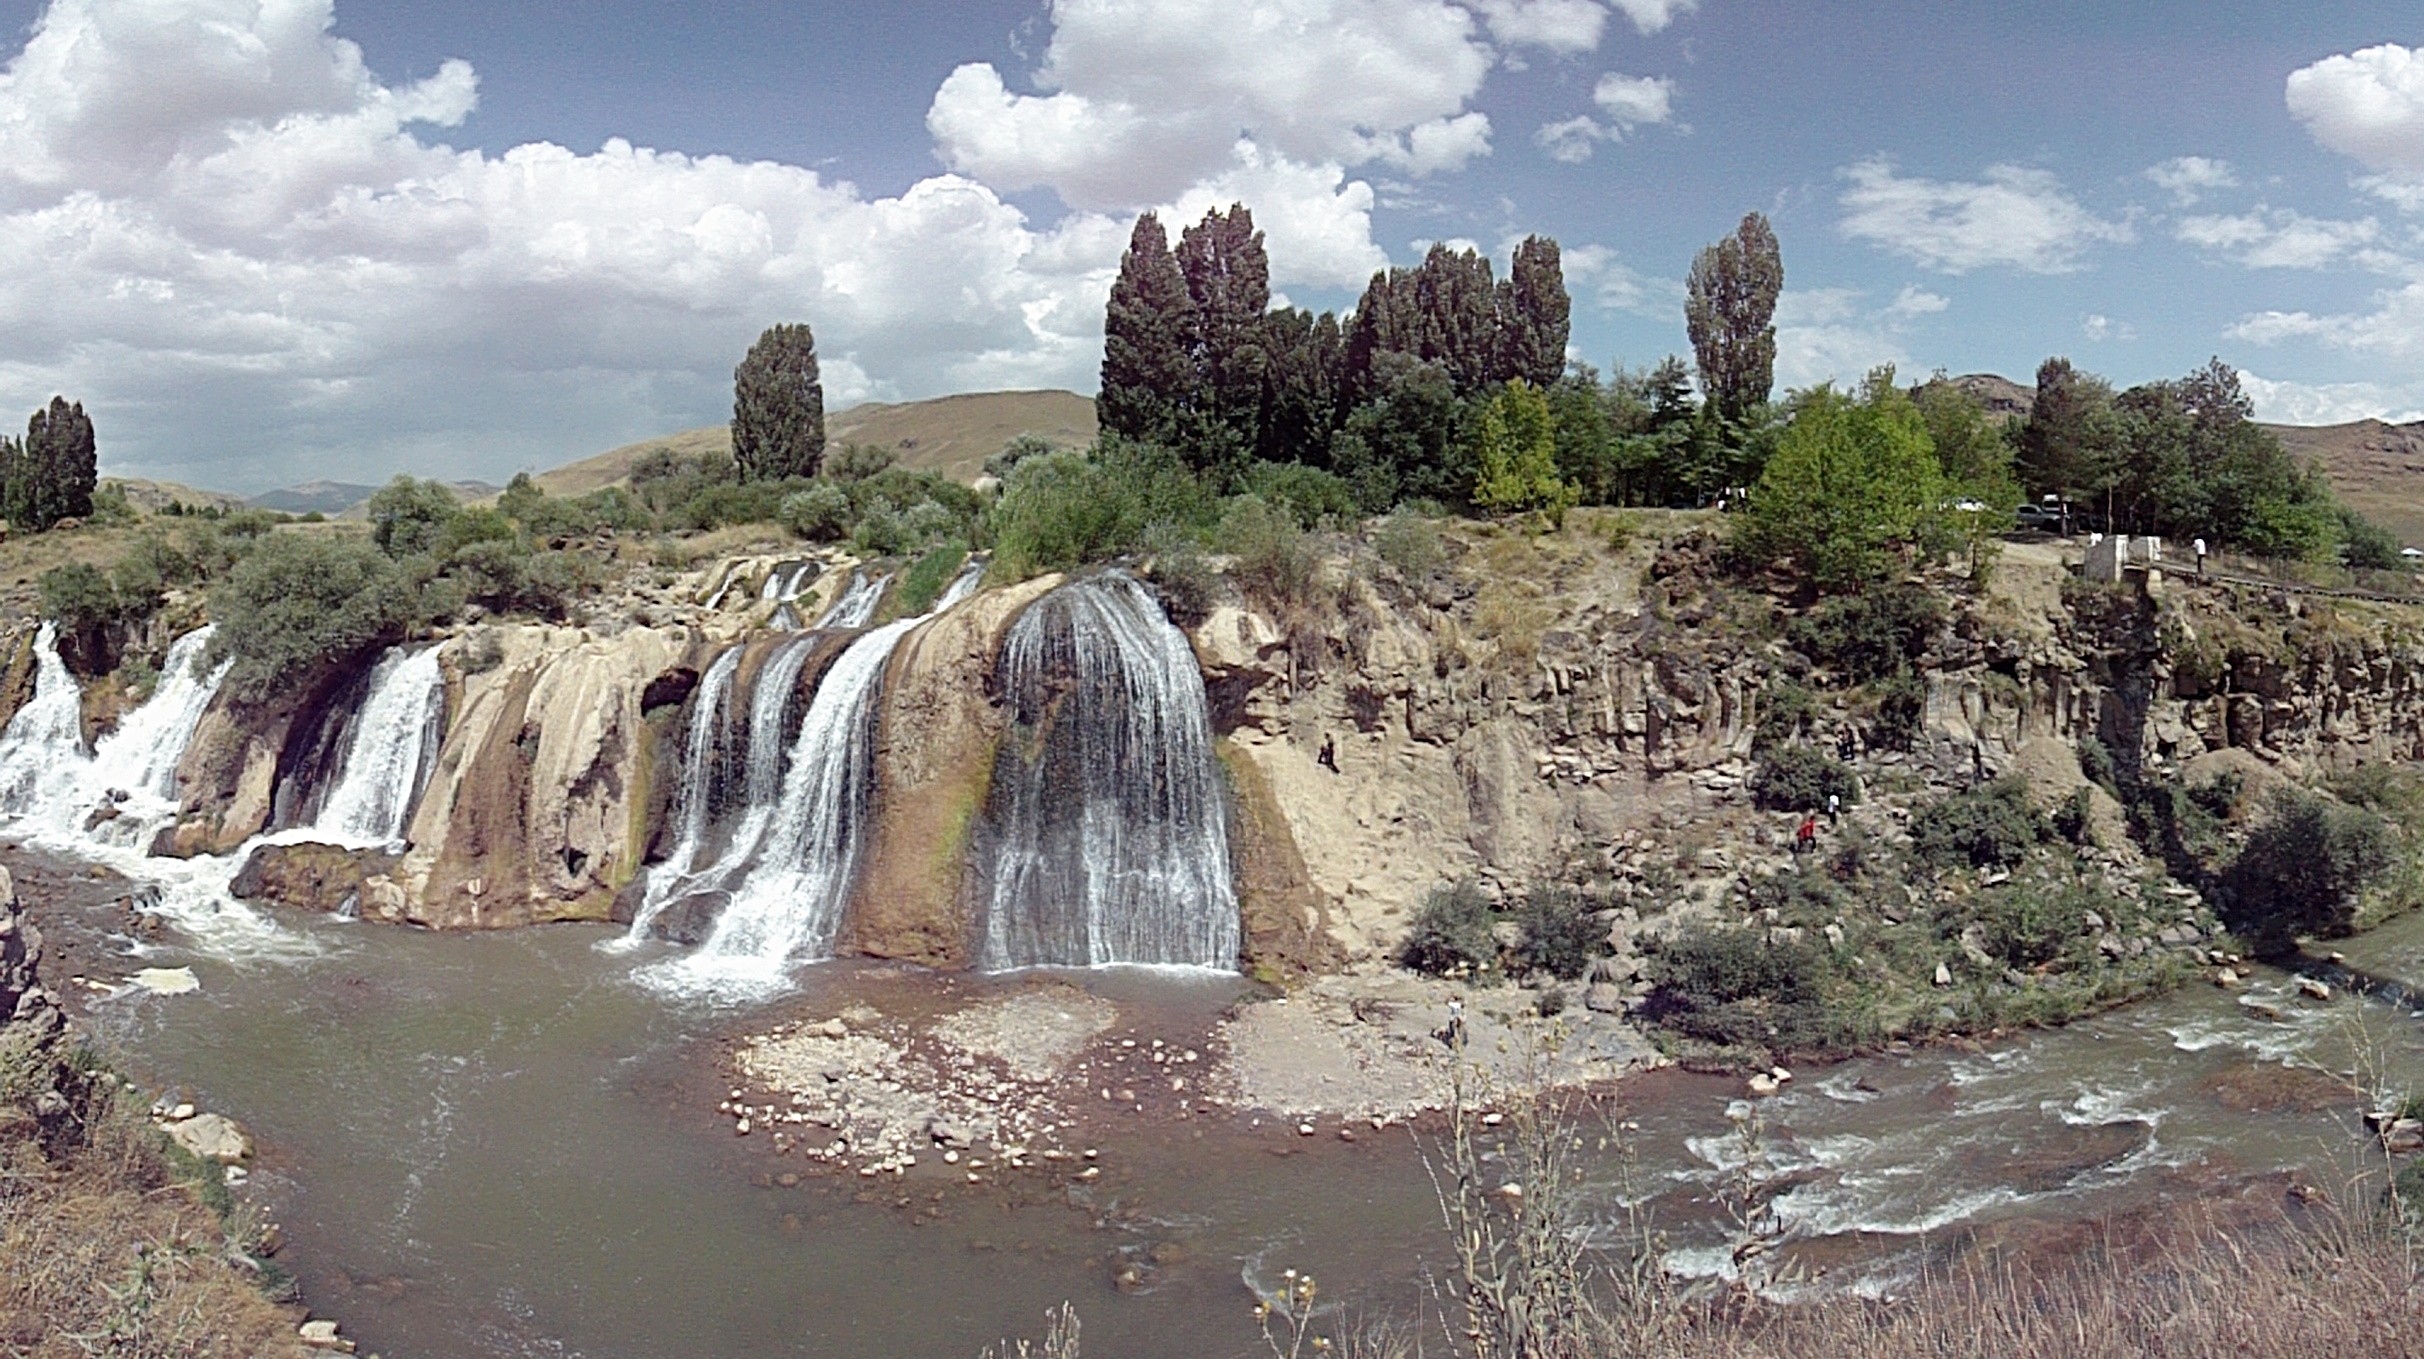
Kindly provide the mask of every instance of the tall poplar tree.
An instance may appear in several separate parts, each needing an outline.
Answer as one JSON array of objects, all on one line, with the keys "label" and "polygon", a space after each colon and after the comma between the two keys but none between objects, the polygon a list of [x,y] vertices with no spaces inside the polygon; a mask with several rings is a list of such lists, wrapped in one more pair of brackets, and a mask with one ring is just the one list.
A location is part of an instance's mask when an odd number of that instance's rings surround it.
[{"label": "tall poplar tree", "polygon": [[809,324],[778,324],[765,330],[735,371],[734,412],[730,426],[735,460],[745,481],[814,476],[821,464],[826,442],[823,396],[814,339]]},{"label": "tall poplar tree", "polygon": [[1184,347],[1192,370],[1191,399],[1182,409],[1180,436],[1183,452],[1198,470],[1235,471],[1257,446],[1259,420],[1270,359],[1265,347],[1264,317],[1270,302],[1269,269],[1263,238],[1242,203],[1225,211],[1213,210],[1183,232],[1174,253],[1188,296]]},{"label": "tall poplar tree", "polygon": [[1555,386],[1566,370],[1565,352],[1570,332],[1570,299],[1562,276],[1561,253],[1556,240],[1535,235],[1527,238],[1514,251],[1508,278],[1499,285],[1498,323],[1499,327],[1498,360],[1492,380],[1499,383],[1519,379],[1544,392]]},{"label": "tall poplar tree", "polygon": [[46,409],[37,410],[29,421],[27,436],[17,455],[4,461],[14,465],[0,499],[12,522],[37,530],[48,529],[63,519],[89,517],[97,478],[97,451],[93,426],[80,405],[56,396]]},{"label": "tall poplar tree", "polygon": [[1156,215],[1148,211],[1137,219],[1109,299],[1105,319],[1105,348],[1097,410],[1102,429],[1133,439],[1167,444],[1176,438],[1179,412],[1194,381],[1188,350],[1188,286]]},{"label": "tall poplar tree", "polygon": [[1700,251],[1687,278],[1686,322],[1707,404],[1724,420],[1738,421],[1770,397],[1776,349],[1773,316],[1784,278],[1779,243],[1765,216],[1756,212],[1745,215],[1734,234]]}]

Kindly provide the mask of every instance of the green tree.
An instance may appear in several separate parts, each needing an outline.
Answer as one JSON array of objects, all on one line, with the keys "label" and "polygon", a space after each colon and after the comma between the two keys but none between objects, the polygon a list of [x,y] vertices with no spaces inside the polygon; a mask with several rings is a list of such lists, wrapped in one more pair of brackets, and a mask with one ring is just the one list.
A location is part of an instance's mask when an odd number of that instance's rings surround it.
[{"label": "green tree", "polygon": [[1687,278],[1686,322],[1706,400],[1725,421],[1741,422],[1768,399],[1772,386],[1776,348],[1773,316],[1784,278],[1779,244],[1765,216],[1755,212],[1744,217],[1733,235],[1700,251]]},{"label": "green tree", "polygon": [[2068,359],[2056,356],[2042,362],[2036,374],[2036,393],[2028,416],[2015,434],[2016,465],[2021,481],[2028,494],[2055,494],[2067,499],[2109,498],[2115,486],[2120,459],[2121,436],[2111,388],[2102,378],[2076,370]]},{"label": "green tree", "polygon": [[1240,203],[1224,212],[1215,209],[1183,232],[1173,254],[1188,294],[1184,343],[1192,377],[1179,411],[1178,446],[1198,471],[1211,471],[1223,482],[1243,466],[1259,443],[1258,425],[1270,361],[1265,345],[1264,317],[1270,305],[1269,270],[1262,234],[1254,228],[1250,212]]},{"label": "green tree", "polygon": [[744,480],[774,480],[815,475],[821,465],[826,442],[824,403],[814,338],[809,324],[778,324],[764,331],[735,371],[735,393],[731,432],[734,457]]},{"label": "green tree", "polygon": [[1558,476],[1555,420],[1549,402],[1541,391],[1520,378],[1509,380],[1497,396],[1481,408],[1475,445],[1477,475],[1471,498],[1475,505],[1487,510],[1522,512],[1536,510],[1558,519],[1575,502],[1576,490]]},{"label": "green tree", "polygon": [[365,507],[376,546],[391,558],[437,553],[448,525],[462,512],[452,489],[437,481],[399,475],[371,496]]},{"label": "green tree", "polygon": [[344,662],[400,638],[413,612],[411,595],[396,564],[360,538],[328,538],[273,534],[263,539],[212,592],[210,613],[219,625],[212,638],[210,661],[234,660],[225,683],[241,699],[258,703],[290,689],[320,666]]},{"label": "green tree", "polygon": [[1783,561],[1820,591],[1839,592],[1877,580],[1902,560],[1942,547],[1944,484],[1923,417],[1886,368],[1868,379],[1858,400],[1824,385],[1802,395],[1762,476],[1751,492],[1738,543],[1749,557],[1760,562]]},{"label": "green tree", "polygon": [[1927,428],[1950,497],[1955,503],[1959,517],[1955,527],[1964,544],[1974,574],[1986,568],[2000,549],[2000,535],[2010,530],[2022,492],[2013,470],[2013,449],[2004,431],[1991,421],[1983,403],[1939,375],[1913,393],[1913,400]]},{"label": "green tree", "polygon": [[1263,408],[1260,418],[1258,456],[1269,462],[1303,461],[1316,465],[1326,464],[1329,442],[1337,426],[1345,340],[1335,315],[1288,308],[1267,313],[1263,322],[1265,350],[1269,358]]},{"label": "green tree", "polygon": [[1177,414],[1194,381],[1187,346],[1189,299],[1186,280],[1170,250],[1165,232],[1156,215],[1147,211],[1136,220],[1107,304],[1098,414],[1102,429],[1126,438],[1167,443],[1177,434]]},{"label": "green tree", "polygon": [[1443,366],[1400,353],[1380,354],[1369,382],[1369,395],[1350,412],[1331,445],[1331,469],[1353,486],[1360,506],[1376,514],[1405,499],[1459,500],[1471,492],[1470,452],[1466,440],[1467,409]]},{"label": "green tree", "polygon": [[2255,828],[2225,877],[2225,920],[2263,954],[2293,951],[2298,935],[2343,936],[2353,931],[2360,896],[2384,880],[2399,859],[2396,834],[2380,814],[2304,791],[2286,790],[2277,795],[2267,819]]},{"label": "green tree", "polygon": [[1498,286],[1498,357],[1492,377],[1501,381],[1519,378],[1544,391],[1554,387],[1566,373],[1565,353],[1570,331],[1570,298],[1562,276],[1561,251],[1555,239],[1535,235],[1527,238],[1514,250],[1508,278]]},{"label": "green tree", "polygon": [[0,440],[0,510],[12,524],[30,531],[43,531],[68,518],[82,519],[91,516],[97,477],[97,454],[93,426],[80,405],[55,396],[48,406],[33,413],[23,443]]}]

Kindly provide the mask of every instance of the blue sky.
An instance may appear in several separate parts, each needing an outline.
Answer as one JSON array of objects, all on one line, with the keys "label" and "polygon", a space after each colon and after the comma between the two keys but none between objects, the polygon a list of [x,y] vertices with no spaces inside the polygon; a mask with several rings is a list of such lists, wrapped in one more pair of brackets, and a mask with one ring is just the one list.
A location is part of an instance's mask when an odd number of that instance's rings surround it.
[{"label": "blue sky", "polygon": [[1603,366],[1683,351],[1679,282],[1693,254],[1751,208],[1771,214],[1786,254],[1779,379],[1853,378],[1874,362],[2025,377],[2053,352],[2126,383],[2184,372],[2215,353],[2242,367],[2266,417],[2301,421],[2424,416],[2424,15],[2409,3],[1793,4],[1775,0],[1101,0],[904,6],[604,4],[541,7],[445,0],[0,0],[0,411],[70,392],[95,410],[107,468],[235,489],[412,472],[495,478],[726,415],[731,364],[764,324],[805,318],[817,327],[834,404],[1010,386],[1093,386],[1103,293],[1137,209],[1184,217],[1241,198],[1267,229],[1277,286],[1298,304],[1345,307],[1369,271],[1444,238],[1504,251],[1535,230],[1567,247],[1576,356]]}]

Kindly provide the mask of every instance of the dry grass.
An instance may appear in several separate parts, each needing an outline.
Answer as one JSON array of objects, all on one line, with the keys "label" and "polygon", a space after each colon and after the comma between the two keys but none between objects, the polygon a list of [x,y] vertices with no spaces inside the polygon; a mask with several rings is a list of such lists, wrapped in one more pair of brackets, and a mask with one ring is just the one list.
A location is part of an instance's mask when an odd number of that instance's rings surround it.
[{"label": "dry grass", "polygon": [[81,1143],[48,1156],[23,1130],[0,1128],[0,1354],[12,1359],[86,1359],[94,1354],[136,1359],[215,1359],[297,1354],[296,1317],[264,1295],[258,1267],[239,1267],[223,1220],[170,1164],[163,1140],[128,1096],[104,1095]]}]

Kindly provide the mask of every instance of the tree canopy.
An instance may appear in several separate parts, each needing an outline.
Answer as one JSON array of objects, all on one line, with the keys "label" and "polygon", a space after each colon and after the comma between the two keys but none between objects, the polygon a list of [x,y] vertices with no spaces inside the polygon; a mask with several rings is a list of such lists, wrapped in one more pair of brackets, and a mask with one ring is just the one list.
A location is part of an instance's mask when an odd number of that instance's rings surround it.
[{"label": "tree canopy", "polygon": [[0,516],[19,529],[42,532],[69,518],[81,519],[91,515],[97,479],[97,449],[93,424],[80,405],[55,396],[48,406],[33,413],[23,442],[0,438]]},{"label": "tree canopy", "polygon": [[1779,244],[1765,216],[1755,212],[1745,216],[1732,235],[1700,251],[1687,278],[1686,329],[1697,359],[1702,390],[1713,412],[1729,421],[1741,421],[1770,397],[1776,351],[1773,317],[1784,279]]},{"label": "tree canopy", "polygon": [[1750,493],[1740,545],[1754,561],[1784,563],[1821,591],[1851,590],[1873,583],[1920,554],[1945,546],[1946,486],[1923,415],[1908,395],[1894,385],[1891,368],[1873,372],[1856,398],[1823,385],[1798,396],[1773,456]]},{"label": "tree canopy", "polygon": [[809,324],[776,324],[762,333],[735,371],[735,393],[731,432],[734,457],[744,481],[814,476],[821,464],[826,444],[824,403],[814,338]]}]

